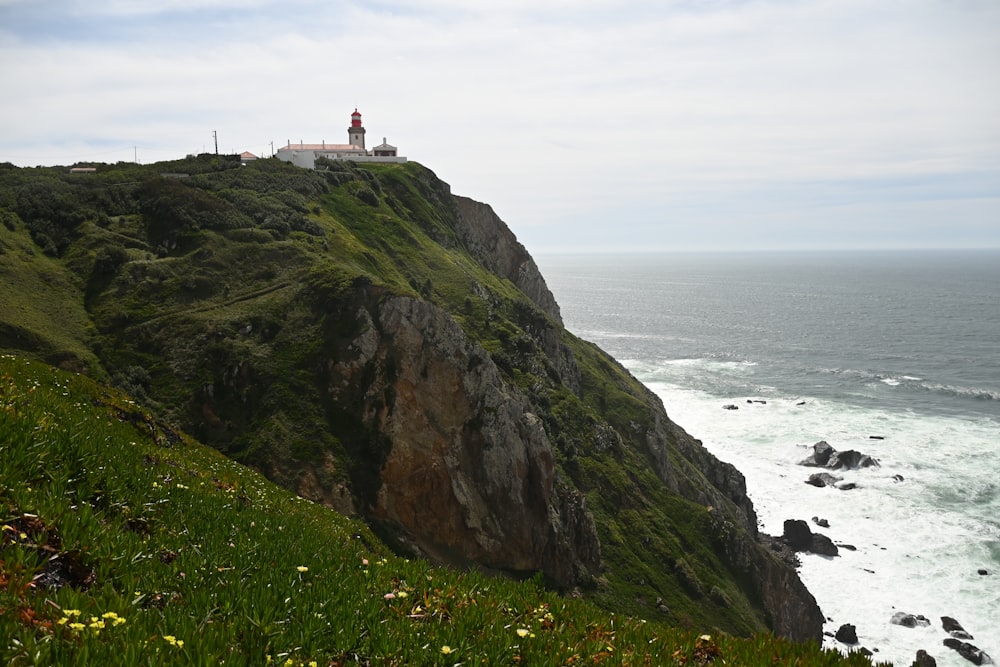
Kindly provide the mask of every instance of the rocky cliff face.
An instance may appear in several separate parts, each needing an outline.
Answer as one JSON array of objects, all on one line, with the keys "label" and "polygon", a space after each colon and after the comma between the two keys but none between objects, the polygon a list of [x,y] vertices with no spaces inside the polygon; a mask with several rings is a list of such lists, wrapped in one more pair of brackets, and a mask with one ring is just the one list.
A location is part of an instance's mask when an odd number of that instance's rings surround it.
[{"label": "rocky cliff face", "polygon": [[372,311],[357,312],[365,327],[348,347],[351,353],[331,362],[328,390],[333,402],[361,403],[364,424],[390,443],[378,477],[379,487],[370,510],[375,518],[399,527],[417,551],[441,561],[522,573],[543,571],[562,587],[574,584],[582,571],[598,572],[601,554],[593,519],[586,510],[583,495],[561,483],[555,468],[555,457],[542,424],[522,395],[504,383],[488,352],[468,338],[448,314],[430,303],[398,296],[380,302]]},{"label": "rocky cliff face", "polygon": [[559,307],[532,257],[506,225],[495,213],[490,206],[462,196],[453,196],[459,213],[455,229],[459,237],[477,259],[488,269],[497,275],[509,279],[544,312],[557,323],[562,323]]}]

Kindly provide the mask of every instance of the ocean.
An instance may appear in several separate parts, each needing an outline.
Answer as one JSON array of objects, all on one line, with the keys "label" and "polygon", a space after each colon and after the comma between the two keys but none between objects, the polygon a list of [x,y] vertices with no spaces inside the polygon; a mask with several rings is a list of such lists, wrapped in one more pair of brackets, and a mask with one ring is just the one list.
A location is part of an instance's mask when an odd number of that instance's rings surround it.
[{"label": "ocean", "polygon": [[[825,644],[845,651],[863,646],[875,652],[874,659],[908,667],[919,648],[927,650],[943,666],[971,664],[943,643],[942,615],[957,619],[974,638],[971,642],[1000,662],[1000,250],[940,251],[607,255],[543,255],[535,257],[571,332],[602,347],[662,398],[667,414],[718,456],[743,471],[764,532],[781,535],[785,519],[802,519],[843,547],[835,558],[802,553],[800,575],[828,619],[825,630],[832,634],[845,622],[856,626],[860,646],[848,647],[828,636]],[[838,450],[857,450],[878,459],[879,467],[833,473],[856,485],[855,489],[819,488],[804,483],[817,469],[798,465],[822,439]],[[925,616],[932,624],[911,628],[889,623],[896,611]],[[821,528],[811,518],[827,519],[830,528]]]}]

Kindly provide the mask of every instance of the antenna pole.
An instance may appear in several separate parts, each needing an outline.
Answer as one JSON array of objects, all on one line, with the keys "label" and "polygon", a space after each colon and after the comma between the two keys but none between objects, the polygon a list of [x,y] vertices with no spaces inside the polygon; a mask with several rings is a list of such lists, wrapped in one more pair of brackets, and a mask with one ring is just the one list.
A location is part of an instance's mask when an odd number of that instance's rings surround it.
[{"label": "antenna pole", "polygon": [[213,130],[213,135],[215,146],[215,154],[218,155],[218,148],[217,131]]}]

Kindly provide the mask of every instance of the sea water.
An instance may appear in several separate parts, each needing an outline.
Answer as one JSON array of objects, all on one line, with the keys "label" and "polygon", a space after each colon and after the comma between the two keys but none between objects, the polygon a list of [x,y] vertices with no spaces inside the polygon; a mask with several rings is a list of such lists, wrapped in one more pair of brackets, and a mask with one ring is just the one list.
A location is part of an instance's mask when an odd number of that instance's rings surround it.
[{"label": "sea water", "polygon": [[[668,415],[719,457],[743,471],[764,532],[781,535],[785,519],[802,519],[843,547],[835,558],[802,553],[800,575],[828,619],[825,630],[832,634],[845,622],[856,626],[860,644],[850,648],[827,636],[826,645],[847,651],[863,646],[875,651],[874,659],[909,666],[919,648],[927,650],[942,666],[970,664],[943,644],[942,616],[954,617],[975,637],[971,642],[1000,662],[1000,251],[980,251],[587,256],[543,255],[536,259],[561,308],[567,329],[601,346],[661,397]],[[817,469],[798,465],[822,439],[838,450],[854,449],[875,457],[881,466],[851,471],[829,471],[857,485],[851,490],[815,487],[804,483]],[[889,623],[896,611],[926,616],[931,626],[910,628]],[[829,521],[828,530],[812,522],[814,516]]]}]

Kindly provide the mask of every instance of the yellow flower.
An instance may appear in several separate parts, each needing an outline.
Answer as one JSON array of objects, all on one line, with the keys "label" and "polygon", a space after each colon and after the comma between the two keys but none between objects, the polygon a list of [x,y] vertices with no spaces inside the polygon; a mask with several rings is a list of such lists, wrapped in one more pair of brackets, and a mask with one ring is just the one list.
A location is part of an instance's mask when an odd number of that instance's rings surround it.
[{"label": "yellow flower", "polygon": [[308,663],[309,667],[317,667],[317,661],[313,660]]},{"label": "yellow flower", "polygon": [[297,568],[296,568],[298,572],[303,573],[308,571],[308,567],[304,566],[297,566]]},{"label": "yellow flower", "polygon": [[176,637],[172,635],[165,635],[164,634],[163,639],[172,645],[175,645],[177,641]]},{"label": "yellow flower", "polygon": [[441,649],[441,653],[446,655],[455,652],[455,649],[454,649],[447,645],[443,645]]},{"label": "yellow flower", "polygon": [[80,610],[76,609],[67,609],[63,611],[66,616],[78,617],[81,613]]},{"label": "yellow flower", "polygon": [[406,598],[408,595],[408,593],[404,591],[399,591],[396,595],[400,598]]},{"label": "yellow flower", "polygon": [[67,617],[63,617],[56,622],[60,625],[64,625],[68,622],[69,618]]},{"label": "yellow flower", "polygon": [[83,624],[78,622],[74,622],[69,624],[69,628],[76,630],[81,630],[87,627]]},{"label": "yellow flower", "polygon": [[516,631],[519,637],[525,637],[529,634],[529,630],[522,628],[518,628]]}]

